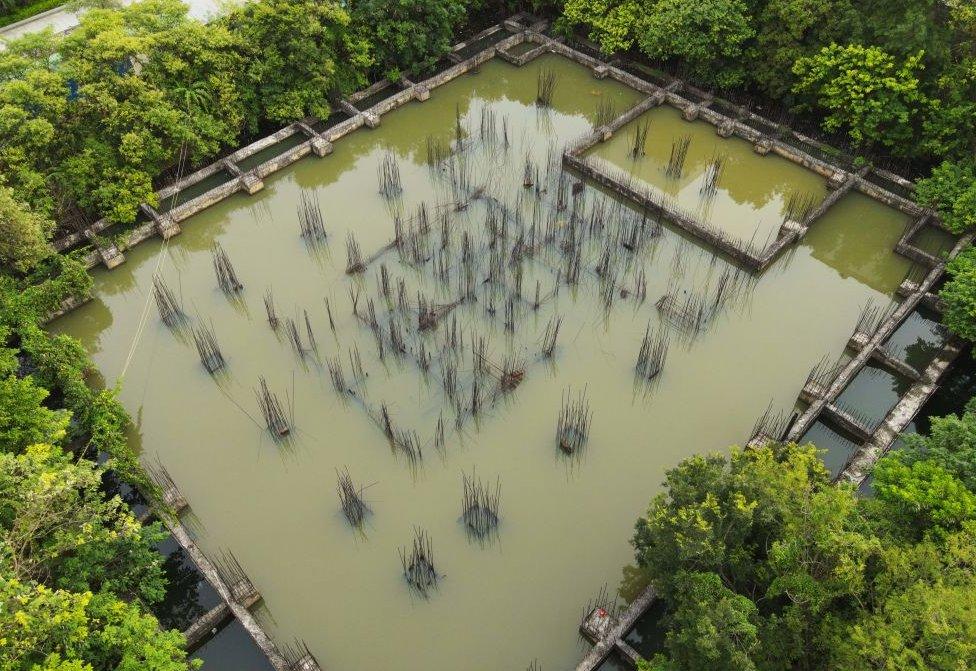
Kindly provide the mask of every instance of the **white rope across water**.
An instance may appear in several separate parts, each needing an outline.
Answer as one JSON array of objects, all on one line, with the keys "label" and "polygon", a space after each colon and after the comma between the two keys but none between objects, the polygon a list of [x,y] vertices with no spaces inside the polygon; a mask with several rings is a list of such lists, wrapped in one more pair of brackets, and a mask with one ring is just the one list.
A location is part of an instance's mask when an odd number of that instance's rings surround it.
[{"label": "white rope across water", "polygon": [[[147,294],[140,316],[139,322],[121,371],[117,379],[117,383],[123,380],[132,361],[145,329],[148,320],[152,295],[152,289]],[[181,180],[186,166],[187,148],[186,142],[184,139],[180,152],[180,159],[178,163],[176,179],[177,184]],[[153,273],[154,277],[159,273],[168,247],[168,239],[164,238],[157,255]],[[172,195],[169,211],[174,206],[179,194],[179,188]]]}]

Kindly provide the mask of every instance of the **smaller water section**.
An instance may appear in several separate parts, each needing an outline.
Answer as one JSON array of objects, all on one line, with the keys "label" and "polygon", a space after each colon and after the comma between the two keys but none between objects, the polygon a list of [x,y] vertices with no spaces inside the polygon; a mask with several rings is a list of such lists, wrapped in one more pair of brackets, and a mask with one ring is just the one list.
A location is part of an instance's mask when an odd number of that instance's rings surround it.
[{"label": "smaller water section", "polygon": [[234,179],[230,174],[222,170],[194,184],[183,189],[178,193],[166,198],[161,199],[159,205],[156,209],[161,213],[165,213],[205,193]]},{"label": "smaller water section", "polygon": [[287,138],[237,162],[238,167],[243,171],[248,171],[264,163],[309,140],[308,136],[301,132],[297,132]]},{"label": "smaller water section", "polygon": [[812,443],[822,451],[822,457],[826,466],[832,477],[837,475],[843,468],[851,454],[857,448],[857,444],[837,432],[822,421],[817,421],[800,440],[800,444]]},{"label": "smaller water section", "polygon": [[869,431],[875,429],[895,405],[911,384],[909,380],[902,378],[872,364],[868,364],[857,374],[836,400],[836,405],[860,420]]},{"label": "smaller water section", "polygon": [[597,669],[597,671],[633,671],[633,667],[620,653],[615,650],[607,658]]},{"label": "smaller water section", "polygon": [[206,671],[273,671],[273,667],[250,637],[239,621],[235,620],[199,649],[191,658],[203,660]]},{"label": "smaller water section", "polygon": [[910,315],[887,340],[884,344],[887,352],[896,358],[906,362],[920,372],[930,363],[944,343],[946,338],[946,332],[944,328],[939,322],[936,315],[927,310],[920,309]]},{"label": "smaller water section", "polygon": [[[762,156],[754,152],[752,145],[739,138],[723,138],[717,135],[715,127],[703,121],[686,122],[677,108],[665,105],[653,109],[617,131],[611,139],[594,147],[588,155],[630,175],[648,185],[662,197],[673,200],[674,205],[696,219],[714,226],[746,243],[762,247],[775,235],[788,212],[790,200],[817,205],[828,194],[825,182],[820,175],[776,155]],[[688,142],[680,169],[672,173],[674,155],[682,141]],[[646,129],[647,137],[636,157],[633,152],[639,129]]]},{"label": "smaller water section", "polygon": [[651,659],[655,654],[663,652],[665,640],[664,632],[660,625],[660,621],[665,613],[664,601],[656,599],[645,612],[638,619],[632,628],[624,637],[624,641],[632,647],[646,659]]},{"label": "smaller water section", "polygon": [[924,226],[910,239],[909,243],[937,257],[941,257],[952,249],[958,239],[955,236],[948,232],[933,226]]}]

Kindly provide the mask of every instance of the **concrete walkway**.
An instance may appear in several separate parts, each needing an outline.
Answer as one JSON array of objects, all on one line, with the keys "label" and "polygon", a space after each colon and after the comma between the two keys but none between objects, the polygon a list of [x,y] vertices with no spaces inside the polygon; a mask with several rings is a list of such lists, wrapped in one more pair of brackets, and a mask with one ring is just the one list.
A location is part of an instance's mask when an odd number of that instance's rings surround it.
[{"label": "concrete walkway", "polygon": [[[0,49],[4,48],[3,43],[30,33],[50,28],[56,33],[65,33],[77,26],[79,22],[79,12],[73,11],[64,6],[60,6],[7,26],[0,28]],[[189,16],[206,21],[216,14],[219,8],[220,0],[183,0],[189,6]],[[121,0],[121,4],[125,5],[130,4],[134,0]]]}]

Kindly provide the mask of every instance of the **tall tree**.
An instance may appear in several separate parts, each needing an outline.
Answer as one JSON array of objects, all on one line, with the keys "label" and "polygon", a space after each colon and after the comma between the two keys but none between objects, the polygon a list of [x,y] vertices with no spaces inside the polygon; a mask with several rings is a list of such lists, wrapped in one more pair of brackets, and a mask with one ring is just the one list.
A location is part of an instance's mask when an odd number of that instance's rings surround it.
[{"label": "tall tree", "polygon": [[226,18],[228,27],[239,43],[243,67],[242,95],[249,128],[256,129],[263,118],[275,122],[290,122],[309,116],[327,118],[331,110],[330,94],[348,92],[365,83],[364,71],[372,63],[368,43],[351,30],[349,13],[333,0],[267,0],[262,2],[241,4]]},{"label": "tall tree", "polygon": [[383,75],[392,81],[397,81],[405,71],[425,71],[450,50],[457,30],[466,17],[467,9],[465,4],[456,0],[357,0],[351,4],[352,20],[372,46],[376,61]]},{"label": "tall tree", "polygon": [[35,211],[29,206],[16,200],[13,190],[0,184],[0,265],[18,272],[28,271],[53,252],[47,241],[54,227],[53,220]]},{"label": "tall tree", "polygon": [[636,41],[641,50],[652,59],[673,60],[688,68],[691,79],[723,88],[730,88],[745,83],[747,72],[743,57],[747,43],[755,34],[746,5],[740,0],[653,0],[644,7],[636,26]]},{"label": "tall tree", "polygon": [[911,152],[911,141],[920,108],[926,104],[926,99],[919,87],[918,75],[922,57],[921,53],[910,56],[900,63],[891,55],[880,48],[855,44],[844,46],[832,44],[814,55],[798,59],[792,70],[798,78],[793,90],[805,98],[808,108],[819,107],[827,112],[822,125],[828,131],[844,130],[854,143],[860,145],[874,143],[884,146],[901,155]]}]

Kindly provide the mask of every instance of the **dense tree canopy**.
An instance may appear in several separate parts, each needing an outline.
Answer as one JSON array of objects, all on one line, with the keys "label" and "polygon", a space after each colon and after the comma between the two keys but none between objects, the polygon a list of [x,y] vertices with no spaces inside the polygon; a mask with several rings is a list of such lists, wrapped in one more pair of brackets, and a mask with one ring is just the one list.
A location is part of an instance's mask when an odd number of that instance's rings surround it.
[{"label": "dense tree canopy", "polygon": [[392,81],[398,81],[404,70],[423,71],[431,66],[453,46],[457,29],[465,19],[467,7],[457,0],[358,0],[350,4],[354,25],[365,27],[363,38],[371,43],[375,57],[383,75]]},{"label": "dense tree canopy", "polygon": [[185,671],[200,666],[188,663],[184,647],[185,641],[178,631],[160,632],[156,618],[144,613],[137,604],[126,602],[108,593],[74,592],[61,589],[52,590],[39,583],[26,583],[0,575],[0,668],[4,671]]},{"label": "dense tree canopy", "polygon": [[793,90],[808,97],[818,106],[829,112],[822,123],[826,130],[845,130],[857,145],[869,143],[890,147],[901,153],[909,151],[917,109],[927,101],[919,89],[918,71],[922,57],[921,53],[909,57],[902,63],[880,48],[853,44],[842,47],[834,43],[812,56],[799,58],[792,68],[798,79]]},{"label": "dense tree canopy", "polygon": [[945,311],[943,315],[943,322],[956,333],[970,341],[976,342],[976,250],[969,246],[947,264],[949,279],[940,291],[940,296],[945,304]]},{"label": "dense tree canopy", "polygon": [[[875,498],[861,499],[851,487],[832,484],[814,446],[770,444],[761,448],[733,449],[730,455],[693,456],[668,473],[664,491],[652,501],[646,515],[638,520],[633,541],[639,562],[666,603],[666,653],[644,666],[656,669],[760,669],[764,670],[886,668],[955,669],[976,663],[976,576],[973,572],[976,535],[976,495],[953,470],[929,458],[946,439],[947,425],[934,431],[932,452],[913,447],[882,460],[875,472]],[[971,632],[958,639],[953,632]]]},{"label": "dense tree canopy", "polygon": [[244,78],[239,87],[247,111],[249,127],[256,128],[259,121],[288,122],[312,115],[327,119],[331,110],[329,95],[338,92],[349,92],[365,83],[365,68],[371,64],[369,44],[351,29],[349,15],[339,4],[331,1],[299,0],[264,0],[260,2],[244,3],[227,17],[228,27],[240,42]]},{"label": "dense tree canopy", "polygon": [[937,210],[944,224],[952,231],[960,233],[976,228],[976,158],[968,161],[945,161],[934,169],[929,177],[918,182],[915,198],[921,203]]}]

